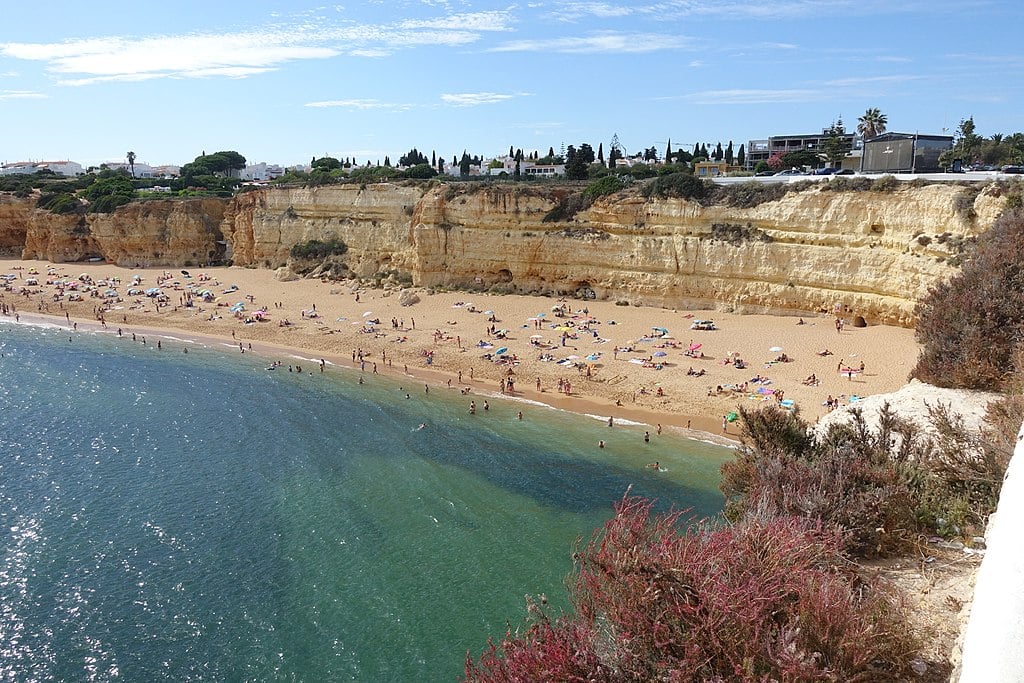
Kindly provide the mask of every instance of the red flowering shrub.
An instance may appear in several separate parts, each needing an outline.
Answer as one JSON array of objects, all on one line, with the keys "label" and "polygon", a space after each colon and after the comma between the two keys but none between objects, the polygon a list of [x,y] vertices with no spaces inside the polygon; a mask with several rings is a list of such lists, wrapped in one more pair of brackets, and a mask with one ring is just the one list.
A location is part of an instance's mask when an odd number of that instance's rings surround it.
[{"label": "red flowering shrub", "polygon": [[476,664],[467,656],[466,681],[733,681],[890,680],[901,677],[918,647],[905,624],[901,604],[875,581],[865,581],[843,557],[841,537],[815,522],[791,517],[758,522],[748,521],[718,530],[694,526],[680,532],[679,513],[652,516],[650,502],[626,496],[616,507],[616,514],[577,556],[577,565],[569,585],[575,613],[552,622],[544,615],[521,635],[507,634],[499,645],[492,644]]}]

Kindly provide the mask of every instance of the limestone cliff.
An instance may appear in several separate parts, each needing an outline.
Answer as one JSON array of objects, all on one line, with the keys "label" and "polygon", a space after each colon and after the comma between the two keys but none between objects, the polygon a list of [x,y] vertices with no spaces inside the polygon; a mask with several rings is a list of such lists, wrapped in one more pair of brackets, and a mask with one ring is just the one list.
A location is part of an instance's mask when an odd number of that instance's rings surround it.
[{"label": "limestone cliff", "polygon": [[312,240],[342,239],[349,249],[343,260],[353,275],[364,278],[397,273],[422,286],[470,287],[522,293],[583,294],[631,302],[679,307],[698,303],[747,310],[811,311],[845,305],[870,321],[912,325],[914,305],[930,285],[952,274],[965,241],[991,224],[1006,202],[993,185],[973,201],[974,221],[963,220],[955,210],[963,189],[952,185],[906,186],[892,193],[828,191],[814,187],[747,209],[707,206],[680,199],[646,199],[633,189],[605,198],[565,223],[547,223],[542,219],[573,190],[565,186],[433,184],[387,184],[261,189],[229,199],[147,201],[130,204],[111,214],[56,216],[32,208],[34,201],[0,197],[0,250],[13,251],[20,242],[23,256],[66,261],[98,256],[117,263],[180,266],[227,259],[240,266],[276,268],[287,263],[292,245]]},{"label": "limestone cliff", "polygon": [[58,215],[34,209],[35,199],[16,200],[0,196],[0,250],[7,243],[20,243],[16,256],[61,262],[68,262],[99,258],[121,265],[165,266],[197,264],[222,260],[226,247],[219,227],[231,200],[214,199],[152,200],[128,204],[109,214],[74,214]]}]

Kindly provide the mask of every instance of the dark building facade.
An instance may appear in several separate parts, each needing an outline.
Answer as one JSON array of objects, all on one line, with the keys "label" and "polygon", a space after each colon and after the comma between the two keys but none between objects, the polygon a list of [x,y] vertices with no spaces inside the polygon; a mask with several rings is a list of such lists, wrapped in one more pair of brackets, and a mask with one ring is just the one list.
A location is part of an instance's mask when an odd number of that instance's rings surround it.
[{"label": "dark building facade", "polygon": [[898,133],[886,133],[864,142],[860,173],[918,173],[939,172],[943,170],[939,162],[939,156],[947,150],[952,148],[953,138],[949,136],[944,136]]}]

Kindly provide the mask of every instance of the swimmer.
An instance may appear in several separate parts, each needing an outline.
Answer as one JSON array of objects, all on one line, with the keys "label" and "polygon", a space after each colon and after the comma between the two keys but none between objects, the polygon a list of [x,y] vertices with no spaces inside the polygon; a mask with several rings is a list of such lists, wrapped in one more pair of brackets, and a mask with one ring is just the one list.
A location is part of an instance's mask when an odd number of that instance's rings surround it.
[{"label": "swimmer", "polygon": [[517,417],[519,421],[523,419],[523,415],[522,411],[518,411]]},{"label": "swimmer", "polygon": [[648,465],[649,468],[656,470],[660,470],[660,462],[656,461],[653,463]]},{"label": "swimmer", "polygon": [[426,424],[424,423],[420,423],[417,428],[417,432],[426,428]]},{"label": "swimmer", "polygon": [[470,403],[469,410],[469,414],[473,415],[474,414],[476,413],[476,406],[475,401],[471,401]]},{"label": "swimmer", "polygon": [[599,448],[603,449],[605,446],[606,445],[604,440],[600,440],[599,443]]},{"label": "swimmer", "polygon": [[644,436],[644,441],[647,443],[651,442],[650,441],[650,436],[649,431],[645,431]]},{"label": "swimmer", "polygon": [[486,400],[484,400],[483,404],[483,408],[485,411],[489,410],[489,402]]}]

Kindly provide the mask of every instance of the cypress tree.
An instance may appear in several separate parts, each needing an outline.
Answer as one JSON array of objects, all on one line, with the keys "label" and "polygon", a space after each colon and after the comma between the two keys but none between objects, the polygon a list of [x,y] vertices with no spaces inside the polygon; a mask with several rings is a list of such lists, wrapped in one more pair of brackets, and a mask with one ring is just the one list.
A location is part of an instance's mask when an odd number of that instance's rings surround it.
[{"label": "cypress tree", "polygon": [[597,157],[598,162],[603,166],[605,165],[605,160],[603,150],[603,143],[599,143],[599,148],[598,152]]},{"label": "cypress tree", "polygon": [[741,144],[738,151],[736,159],[737,159],[737,164],[742,167],[745,166],[745,149],[743,144]]},{"label": "cypress tree", "polygon": [[733,144],[731,140],[730,140],[727,147],[725,151],[725,159],[728,164],[732,166],[734,159]]},{"label": "cypress tree", "polygon": [[673,156],[671,140],[670,137],[667,142],[666,153],[665,151],[664,160],[666,164],[672,163],[672,158]]}]

